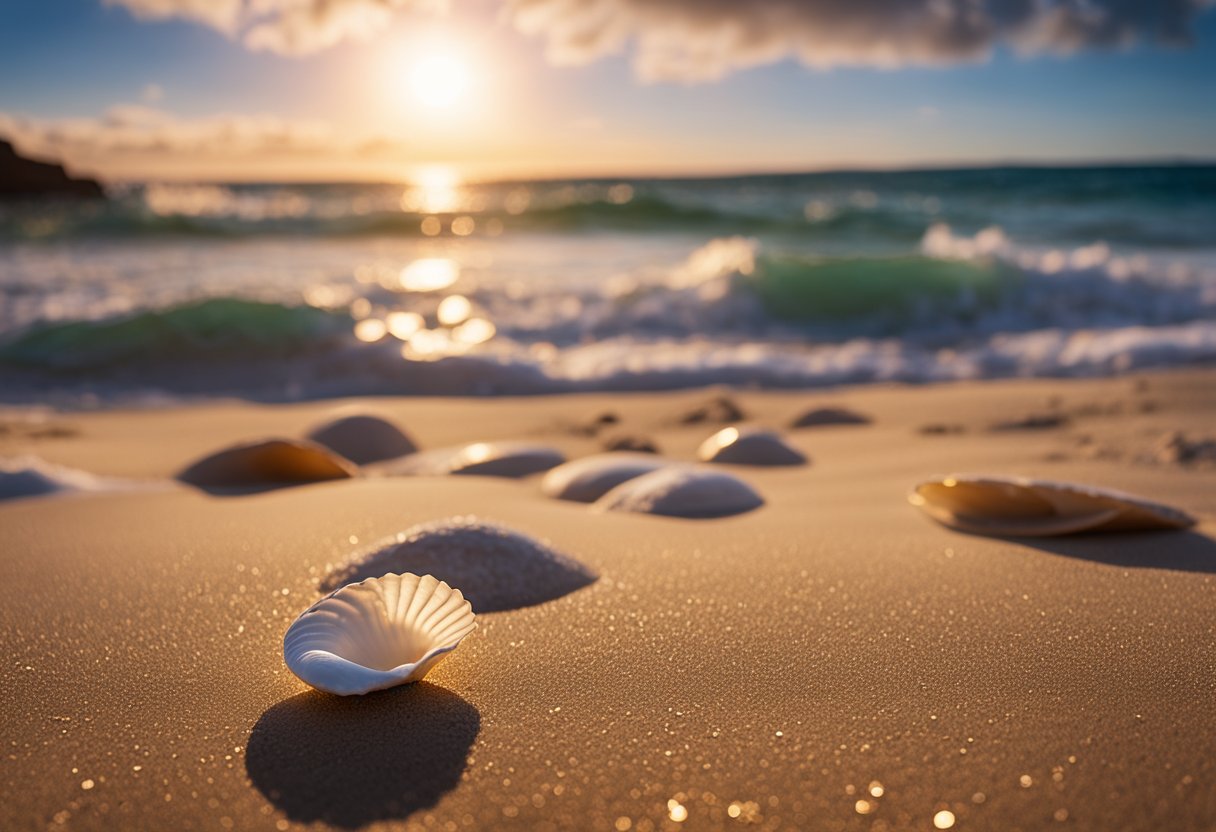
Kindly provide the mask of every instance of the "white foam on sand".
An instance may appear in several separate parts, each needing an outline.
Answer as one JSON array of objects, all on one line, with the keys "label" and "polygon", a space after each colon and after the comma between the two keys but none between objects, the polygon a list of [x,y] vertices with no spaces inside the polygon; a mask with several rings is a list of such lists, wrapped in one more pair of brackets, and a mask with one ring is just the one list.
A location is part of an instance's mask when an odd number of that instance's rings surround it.
[{"label": "white foam on sand", "polygon": [[32,455],[0,459],[0,501],[76,492],[93,492],[127,490],[141,487],[141,484],[96,476],[88,472],[52,464]]},{"label": "white foam on sand", "polygon": [[804,465],[807,461],[806,456],[772,431],[750,428],[727,427],[707,438],[698,449],[699,458],[707,462],[745,465],[778,466]]},{"label": "white foam on sand", "polygon": [[706,518],[721,517],[747,512],[764,504],[763,498],[744,481],[727,473],[689,466],[672,465],[625,482],[610,491],[595,503],[596,508],[603,511],[624,511],[689,518]]},{"label": "white foam on sand", "polygon": [[331,571],[321,584],[322,589],[329,591],[353,582],[390,573],[411,573],[433,576],[460,590],[477,612],[492,612],[534,605],[555,599],[593,583],[598,576],[586,566],[540,541],[510,528],[469,516],[464,516],[418,525],[374,546]]},{"label": "white foam on sand", "polygon": [[385,417],[369,412],[351,412],[344,415],[340,415],[314,427],[306,434],[306,438],[360,465],[399,457],[416,452],[417,446],[403,430]]},{"label": "white foam on sand", "polygon": [[615,452],[590,456],[571,461],[550,470],[543,479],[541,484],[542,492],[547,496],[558,499],[589,503],[598,499],[613,488],[626,481],[658,469],[669,463],[653,454],[624,452]]}]

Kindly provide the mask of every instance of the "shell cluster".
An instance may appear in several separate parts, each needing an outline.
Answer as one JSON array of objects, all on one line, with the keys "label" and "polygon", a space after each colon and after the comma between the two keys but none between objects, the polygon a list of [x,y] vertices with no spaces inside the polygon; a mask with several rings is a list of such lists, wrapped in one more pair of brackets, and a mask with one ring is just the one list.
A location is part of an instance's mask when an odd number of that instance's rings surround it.
[{"label": "shell cluster", "polygon": [[283,655],[289,670],[314,688],[338,695],[362,694],[420,680],[476,627],[474,612],[460,591],[431,576],[409,574],[388,574],[342,587],[316,603],[297,618],[284,636]]},{"label": "shell cluster", "polygon": [[[333,591],[303,612],[284,634],[283,656],[291,672],[314,688],[345,697],[419,681],[476,627],[476,613],[514,609],[549,601],[594,583],[598,575],[576,560],[527,535],[472,517],[457,517],[413,527],[357,555],[330,572],[321,585]],[[621,452],[597,454],[566,463],[561,452],[549,446],[517,442],[490,442],[419,452],[410,438],[394,424],[376,415],[357,413],[336,418],[311,430],[308,440],[272,439],[233,446],[195,462],[178,477],[204,488],[311,482],[360,475],[399,476],[470,474],[518,478],[545,471],[540,490],[551,498],[593,504],[596,510],[697,518],[726,517],[757,509],[765,499],[746,482],[716,465],[805,466],[807,457],[777,432],[750,427],[726,426],[703,441],[696,455],[705,465],[672,462],[652,453]],[[917,484],[908,500],[938,522],[961,531],[995,536],[1046,536],[1079,532],[1188,528],[1196,521],[1182,511],[1119,492],[1074,484],[1019,478],[956,475]],[[791,426],[866,424],[867,416],[828,407],[804,414]],[[727,398],[709,402],[683,421],[694,424],[736,418],[742,413]],[[36,473],[0,468],[0,486],[13,483],[32,491],[53,490],[57,484]]]},{"label": "shell cluster", "polygon": [[1190,528],[1196,520],[1180,510],[1118,491],[1071,483],[1029,479],[966,475],[953,475],[942,479],[922,482],[909,494],[909,501],[938,522],[964,532],[995,536],[1051,536],[1085,532],[1107,532]]}]

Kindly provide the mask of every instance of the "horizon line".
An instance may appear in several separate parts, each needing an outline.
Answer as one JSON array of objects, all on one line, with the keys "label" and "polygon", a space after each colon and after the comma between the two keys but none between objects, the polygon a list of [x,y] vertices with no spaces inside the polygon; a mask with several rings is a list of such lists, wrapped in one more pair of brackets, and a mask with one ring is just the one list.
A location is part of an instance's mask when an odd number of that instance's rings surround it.
[{"label": "horizon line", "polygon": [[[637,172],[633,173],[562,173],[461,176],[461,185],[499,185],[544,182],[604,182],[621,180],[659,182],[700,181],[829,175],[974,172],[1006,170],[1038,170],[1049,171],[1151,168],[1201,168],[1216,167],[1216,157],[1196,157],[1180,155],[1165,157],[1135,157],[1105,160],[1100,159],[1074,160],[1065,159],[1047,160],[1003,159],[988,162],[952,163],[927,162],[902,165],[854,165],[798,168],[784,167],[768,169],[752,168],[718,171]],[[76,175],[90,176],[107,185],[205,185],[232,186],[269,185],[291,186],[352,185],[388,185],[409,184],[409,177],[357,178],[287,178],[262,180],[221,178],[109,178],[99,174],[89,174],[74,165]],[[417,166],[461,169],[458,162],[424,162]]]}]

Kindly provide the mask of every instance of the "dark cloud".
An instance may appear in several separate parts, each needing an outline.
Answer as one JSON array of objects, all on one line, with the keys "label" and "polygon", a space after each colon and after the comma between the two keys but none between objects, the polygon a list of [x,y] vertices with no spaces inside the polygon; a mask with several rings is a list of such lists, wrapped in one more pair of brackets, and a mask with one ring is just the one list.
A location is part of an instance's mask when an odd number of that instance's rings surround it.
[{"label": "dark cloud", "polygon": [[1116,47],[1144,41],[1175,45],[1187,43],[1193,18],[1214,0],[507,0],[507,15],[521,31],[544,37],[554,63],[583,64],[608,54],[631,51],[638,74],[647,80],[712,80],[734,69],[792,57],[813,67],[933,65],[984,59],[999,44],[1024,53],[1067,53],[1083,49]]},{"label": "dark cloud", "polygon": [[[1143,42],[1182,46],[1188,42],[1194,17],[1216,0],[503,0],[505,17],[521,31],[544,38],[550,58],[558,64],[584,64],[609,54],[630,52],[638,74],[645,79],[693,81],[717,78],[732,70],[792,57],[812,67],[933,65],[980,60],[1001,44],[1023,53],[1067,53],[1090,48],[1113,48]],[[349,39],[369,39],[385,29],[396,14],[441,12],[449,0],[102,0],[146,19],[182,18],[208,25],[253,48],[297,55],[315,52]]]}]

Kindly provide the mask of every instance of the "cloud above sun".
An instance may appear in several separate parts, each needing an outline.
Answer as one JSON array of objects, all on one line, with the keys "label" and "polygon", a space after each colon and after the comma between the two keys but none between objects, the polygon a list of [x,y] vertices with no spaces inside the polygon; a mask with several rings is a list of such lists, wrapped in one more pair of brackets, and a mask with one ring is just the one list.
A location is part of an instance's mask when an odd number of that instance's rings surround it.
[{"label": "cloud above sun", "polygon": [[[644,80],[693,82],[717,79],[733,70],[793,58],[811,67],[936,65],[981,60],[999,46],[1025,54],[1065,54],[1087,49],[1124,47],[1143,42],[1173,46],[1188,44],[1194,18],[1216,0],[714,0],[503,0],[502,15],[520,31],[544,40],[548,57],[556,64],[584,64],[611,54],[629,53],[638,76]],[[121,6],[143,19],[182,18],[210,26],[254,49],[293,55],[309,54],[348,41],[374,38],[397,14],[435,14],[449,7],[447,0],[104,0],[108,5]]]}]

